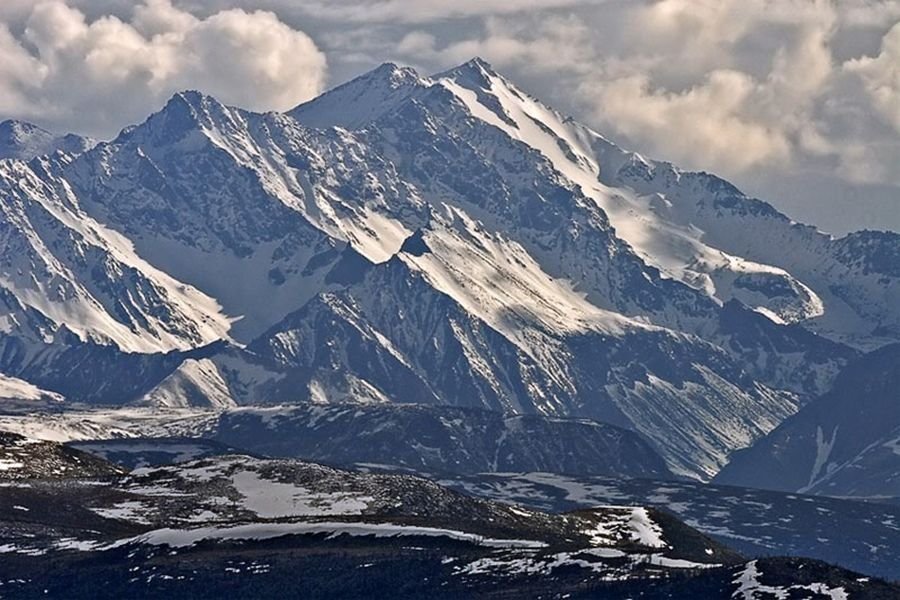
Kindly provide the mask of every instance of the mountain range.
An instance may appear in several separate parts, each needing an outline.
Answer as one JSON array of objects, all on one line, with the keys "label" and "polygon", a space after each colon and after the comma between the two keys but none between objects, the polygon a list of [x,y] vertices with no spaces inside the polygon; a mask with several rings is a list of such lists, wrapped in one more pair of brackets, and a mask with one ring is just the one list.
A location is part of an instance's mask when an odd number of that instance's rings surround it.
[{"label": "mountain range", "polygon": [[[480,408],[509,413],[595,419],[638,432],[678,475],[707,478],[717,473],[733,450],[748,446],[829,386],[837,371],[861,352],[900,335],[896,255],[900,235],[864,232],[837,239],[795,222],[710,174],[689,172],[631,153],[536,101],[478,59],[429,78],[389,63],[285,114],[246,112],[194,91],[175,95],[161,111],[109,141],[0,164],[3,240],[1,370],[78,403],[223,406],[316,402],[395,402]],[[29,142],[7,153],[28,158]],[[135,374],[125,381],[110,375],[124,369]]]}]

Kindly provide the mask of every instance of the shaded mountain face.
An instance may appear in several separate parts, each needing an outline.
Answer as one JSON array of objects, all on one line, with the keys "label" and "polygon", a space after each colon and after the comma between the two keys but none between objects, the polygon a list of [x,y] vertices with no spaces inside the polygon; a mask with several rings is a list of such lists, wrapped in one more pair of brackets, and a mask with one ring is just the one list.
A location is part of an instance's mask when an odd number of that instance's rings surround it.
[{"label": "shaded mountain face", "polygon": [[[500,412],[553,414],[594,418],[636,430],[652,443],[677,474],[712,473],[731,447],[741,447],[793,410],[792,397],[763,387],[745,374],[727,353],[696,338],[657,328],[629,324],[603,314],[593,328],[564,332],[527,328],[516,338],[504,334],[428,283],[428,272],[410,267],[403,256],[374,267],[361,282],[318,298],[287,319],[268,336],[250,348],[276,370],[291,373],[270,385],[268,395],[287,400],[297,387],[308,388],[326,398],[366,397],[379,401],[402,398],[407,402],[489,408]],[[515,324],[518,316],[500,313],[496,317]],[[667,426],[676,413],[680,427]]]},{"label": "shaded mountain face", "polygon": [[[558,419],[534,415],[507,416],[502,413],[480,409],[384,403],[380,404],[320,404],[263,408],[239,408],[220,413],[213,423],[197,431],[205,437],[264,455],[319,461],[331,464],[369,463],[395,465],[432,472],[473,473],[492,471],[515,472],[538,470],[567,473],[598,473],[626,477],[673,478],[664,461],[650,444],[632,431],[591,420]],[[144,443],[122,441],[123,446],[130,443],[141,449]]]},{"label": "shaded mountain face", "polygon": [[835,374],[863,348],[898,337],[897,274],[890,266],[899,246],[895,235],[866,233],[838,240],[797,224],[711,175],[686,172],[630,153],[538,102],[477,60],[431,78],[388,64],[286,114],[258,114],[230,107],[198,92],[177,93],[158,114],[85,152],[0,162],[0,235],[5,249],[0,262],[0,371],[79,402],[176,408],[319,402],[387,402],[450,406],[603,421],[638,433],[676,474],[708,479],[732,453],[764,435],[811,397],[828,389]]},{"label": "shaded mountain face", "polygon": [[848,366],[839,376],[830,392],[816,399],[750,448],[737,452],[715,479],[719,483],[826,495],[871,498],[900,498],[900,345],[894,344],[870,353]]}]

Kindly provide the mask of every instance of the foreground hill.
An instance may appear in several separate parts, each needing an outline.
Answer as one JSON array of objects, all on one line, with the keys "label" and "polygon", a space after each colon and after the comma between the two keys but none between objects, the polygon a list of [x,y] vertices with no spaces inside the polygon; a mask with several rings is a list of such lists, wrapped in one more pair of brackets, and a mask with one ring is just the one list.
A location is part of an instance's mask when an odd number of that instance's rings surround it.
[{"label": "foreground hill", "polygon": [[478,594],[536,597],[552,594],[628,596],[640,589],[651,597],[759,597],[762,593],[823,595],[847,593],[856,598],[888,597],[899,589],[818,562],[801,559],[768,559],[750,562],[668,515],[647,508],[609,506],[559,515],[473,498],[412,476],[356,473],[300,462],[227,455],[168,466],[138,469],[126,476],[96,480],[37,480],[0,487],[0,545],[5,555],[0,567],[6,597],[26,597],[46,593],[74,598],[131,597],[171,593],[210,598],[226,593],[244,595],[302,592],[305,597],[365,596],[370,597],[449,597]]},{"label": "foreground hill", "polygon": [[21,435],[0,430],[0,480],[61,479],[67,479],[83,477],[88,478],[121,475],[125,470],[112,463],[86,452],[53,442],[29,438]]},{"label": "foreground hill", "polygon": [[[452,456],[472,458],[472,465],[480,465],[477,448],[454,445],[460,453],[428,462],[441,468],[423,468],[415,459],[402,466],[369,463],[354,466],[367,472],[418,474],[464,493],[542,511],[559,512],[611,505],[638,505],[652,507],[670,514],[746,556],[801,556],[815,558],[869,575],[900,580],[900,505],[740,488],[685,481],[662,480],[637,477],[638,463],[630,473],[620,464],[614,476],[582,473],[589,465],[601,470],[606,463],[597,460],[576,464],[571,472],[473,472],[469,463],[455,463]],[[257,419],[264,416],[275,425],[268,434],[272,441],[268,448],[280,451],[283,455],[347,465],[347,460],[358,453],[343,446],[351,441],[338,435],[329,443],[331,410],[321,412],[324,427],[306,429],[295,411],[246,409],[222,419],[237,431],[247,428],[246,440],[258,440]],[[164,465],[237,452],[233,447],[211,440],[183,438],[126,438],[73,442],[69,445],[126,467]],[[367,447],[374,447],[377,458],[436,457],[437,452],[414,453],[396,442],[383,443],[399,431],[376,416],[370,429],[361,421],[358,430]],[[442,434],[426,428],[413,442],[448,447],[437,443]],[[536,456],[526,455],[524,461],[503,464],[533,465],[548,457],[532,445]],[[562,444],[590,441],[576,436]],[[368,438],[374,432],[384,434],[384,438]],[[542,464],[561,466],[554,459]],[[524,428],[519,433],[528,437],[528,429]],[[418,418],[406,423],[419,424]],[[506,460],[518,459],[513,453]]]},{"label": "foreground hill", "polygon": [[719,541],[749,556],[803,556],[815,558],[866,574],[900,581],[900,509],[898,505],[697,483],[569,475],[550,473],[485,473],[476,475],[432,475],[444,485],[485,498],[522,505],[541,510],[564,511],[599,505],[642,503],[669,513]]}]

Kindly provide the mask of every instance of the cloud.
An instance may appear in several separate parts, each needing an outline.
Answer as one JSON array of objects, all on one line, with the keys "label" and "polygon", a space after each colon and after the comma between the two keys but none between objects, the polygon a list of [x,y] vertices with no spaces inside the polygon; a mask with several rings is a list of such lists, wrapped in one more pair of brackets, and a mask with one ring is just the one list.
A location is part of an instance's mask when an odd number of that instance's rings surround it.
[{"label": "cloud", "polygon": [[651,88],[648,78],[637,75],[618,79],[595,88],[588,83],[581,91],[597,103],[598,118],[616,124],[617,130],[643,146],[652,145],[661,154],[691,166],[714,165],[729,171],[741,170],[763,163],[788,160],[790,156],[790,143],[783,132],[771,127],[763,120],[755,117],[747,108],[766,92],[754,79],[740,72],[723,69],[710,72],[705,82],[680,94]]},{"label": "cloud", "polygon": [[[582,82],[579,91],[581,100],[604,128],[611,128],[643,148],[651,148],[657,153],[689,167],[715,169],[731,174],[763,165],[787,166],[799,150],[826,154],[831,148],[817,128],[813,115],[818,97],[826,91],[834,69],[828,41],[833,32],[834,14],[828,7],[804,17],[793,11],[764,10],[760,2],[688,2],[684,0],[666,0],[633,11],[627,18],[632,55],[619,61],[613,69],[600,69]],[[747,66],[738,49],[751,36],[755,36],[757,63]],[[765,37],[766,24],[780,31],[776,43]]]},{"label": "cloud", "polygon": [[407,61],[422,65],[424,69],[455,66],[476,56],[489,57],[494,66],[499,68],[526,67],[532,73],[540,73],[546,76],[559,73],[562,68],[575,70],[591,58],[591,30],[572,16],[552,16],[531,17],[514,21],[506,18],[489,17],[484,20],[482,36],[454,41],[440,46],[436,37],[420,30],[414,30],[406,34],[394,47],[394,52]]},{"label": "cloud", "polygon": [[135,8],[129,21],[108,15],[89,21],[83,12],[60,0],[51,0],[33,4],[18,38],[7,25],[0,24],[0,52],[4,58],[0,68],[0,114],[35,120],[102,136],[112,135],[122,125],[142,119],[174,92],[193,87],[215,95],[222,101],[257,110],[286,109],[321,92],[326,72],[325,56],[307,35],[286,25],[272,12],[235,9],[221,11],[201,19],[172,5],[169,0],[146,0]]},{"label": "cloud", "polygon": [[26,117],[55,128],[109,134],[126,123],[138,121],[178,88],[200,88],[230,103],[256,109],[287,108],[319,92],[325,80],[327,53],[329,84],[337,84],[388,59],[410,64],[428,73],[442,70],[479,55],[531,92],[624,145],[683,166],[714,171],[764,195],[769,189],[787,193],[772,182],[791,181],[793,207],[801,197],[820,204],[830,189],[843,203],[837,221],[846,213],[847,186],[802,186],[801,181],[839,180],[860,191],[856,197],[900,195],[900,0],[455,0],[143,0],[136,8],[132,0],[0,0],[0,116]]},{"label": "cloud", "polygon": [[361,23],[388,22],[420,23],[476,16],[505,15],[577,6],[600,4],[602,0],[458,0],[450,2],[443,0],[304,0],[298,7],[301,11],[320,18],[344,22],[348,21]]},{"label": "cloud", "polygon": [[882,41],[881,52],[875,57],[864,57],[846,62],[844,67],[847,72],[858,75],[874,105],[885,120],[900,133],[900,22],[885,35]]},{"label": "cloud", "polygon": [[[750,181],[797,174],[838,176],[851,183],[900,185],[900,142],[894,129],[886,129],[881,120],[900,127],[899,37],[900,2],[800,0],[608,0],[600,7],[581,4],[543,12],[484,16],[468,25],[438,26],[423,22],[401,27],[356,28],[354,36],[332,45],[333,55],[365,63],[375,56],[408,62],[427,71],[441,70],[479,54],[545,100],[575,115],[625,145],[687,167],[715,171],[727,177]],[[372,9],[374,3],[355,3]]]}]

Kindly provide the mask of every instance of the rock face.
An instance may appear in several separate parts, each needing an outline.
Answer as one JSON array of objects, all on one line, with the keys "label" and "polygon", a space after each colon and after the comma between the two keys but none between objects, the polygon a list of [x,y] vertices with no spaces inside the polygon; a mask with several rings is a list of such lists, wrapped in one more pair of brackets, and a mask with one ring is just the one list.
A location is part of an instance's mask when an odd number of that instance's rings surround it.
[{"label": "rock face", "polygon": [[895,344],[870,353],[848,366],[838,377],[832,390],[809,404],[750,448],[736,453],[730,462],[716,478],[716,482],[752,487],[838,496],[881,498],[900,498],[900,345]]},{"label": "rock face", "polygon": [[157,114],[90,149],[0,161],[0,371],[77,402],[174,408],[309,403],[383,402],[484,409],[503,413],[598,420],[639,434],[677,475],[709,479],[733,451],[748,446],[829,386],[837,372],[863,349],[900,338],[899,278],[895,266],[900,237],[866,231],[837,240],[797,223],[712,175],[687,172],[624,150],[524,93],[479,59],[430,78],[387,64],[285,114],[258,114],[227,106],[199,92],[179,92]]}]

